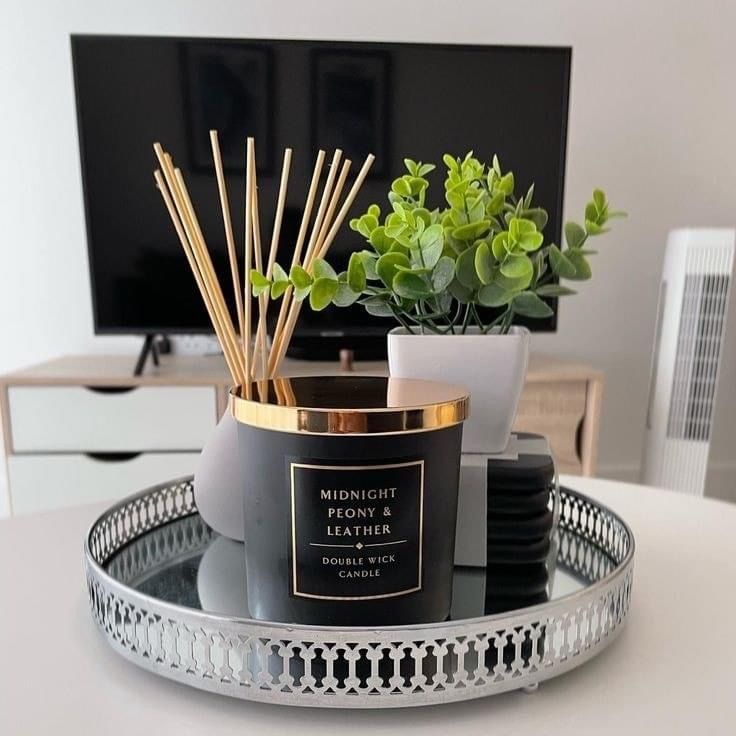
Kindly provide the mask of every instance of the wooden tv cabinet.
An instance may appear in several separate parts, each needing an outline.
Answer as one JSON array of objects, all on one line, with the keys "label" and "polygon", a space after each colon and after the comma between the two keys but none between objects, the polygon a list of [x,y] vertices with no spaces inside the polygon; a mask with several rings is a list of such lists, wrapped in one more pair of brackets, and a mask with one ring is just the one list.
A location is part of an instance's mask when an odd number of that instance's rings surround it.
[{"label": "wooden tv cabinet", "polygon": [[[193,472],[199,451],[227,404],[229,381],[221,356],[162,356],[159,368],[149,365],[142,376],[134,376],[135,355],[89,355],[63,357],[0,377],[0,403],[12,512],[18,514],[119,497],[154,483]],[[587,475],[595,474],[603,380],[602,374],[589,366],[533,354],[514,429],[542,433],[549,438],[560,472]],[[340,373],[339,363],[296,361],[286,361],[285,372],[291,375],[310,373]],[[386,374],[385,362],[358,362],[353,365],[353,371]]]}]

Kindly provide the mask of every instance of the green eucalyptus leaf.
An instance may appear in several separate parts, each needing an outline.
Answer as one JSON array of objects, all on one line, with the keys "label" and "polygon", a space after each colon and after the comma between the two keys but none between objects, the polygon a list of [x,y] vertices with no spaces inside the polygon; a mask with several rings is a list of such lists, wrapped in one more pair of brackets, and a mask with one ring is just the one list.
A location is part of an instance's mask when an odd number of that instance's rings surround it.
[{"label": "green eucalyptus leaf", "polygon": [[486,205],[484,197],[481,192],[475,199],[467,201],[468,216],[469,222],[477,222],[482,220],[485,218],[486,210]]},{"label": "green eucalyptus leaf", "polygon": [[462,181],[446,190],[445,197],[448,204],[455,209],[462,210],[465,202],[464,195],[467,188],[467,182]]},{"label": "green eucalyptus leaf", "polygon": [[494,275],[493,282],[506,291],[517,293],[524,290],[530,285],[530,279],[527,275],[520,278],[510,278],[501,273],[499,268]]},{"label": "green eucalyptus leaf", "polygon": [[411,268],[411,263],[408,257],[402,253],[394,252],[390,252],[380,257],[376,263],[376,271],[379,277],[388,288],[393,288],[393,284],[394,278],[397,272],[397,266],[403,266],[407,268]]},{"label": "green eucalyptus leaf", "polygon": [[432,221],[432,216],[430,212],[426,208],[422,207],[418,207],[412,211],[418,226],[420,221],[427,227],[433,224]]},{"label": "green eucalyptus leaf", "polygon": [[371,215],[378,220],[380,218],[381,212],[380,206],[377,204],[371,204],[367,210],[367,214]]},{"label": "green eucalyptus leaf", "polygon": [[355,251],[350,256],[347,274],[347,282],[351,290],[360,294],[366,287],[367,283],[366,272],[360,255]]},{"label": "green eucalyptus leaf", "polygon": [[569,279],[574,279],[576,275],[576,268],[571,256],[577,251],[574,249],[569,249],[563,254],[556,245],[552,244],[549,248],[549,262],[553,272],[562,277]]},{"label": "green eucalyptus leaf", "polygon": [[442,159],[445,164],[450,171],[456,172],[459,167],[457,160],[451,155],[447,153],[443,155]]},{"label": "green eucalyptus leaf", "polygon": [[313,281],[312,277],[308,273],[304,268],[298,265],[293,265],[290,271],[289,277],[291,281],[296,289],[304,289],[310,287]]},{"label": "green eucalyptus leaf", "polygon": [[304,287],[294,287],[294,299],[298,302],[302,302],[310,293],[312,288],[312,283]]},{"label": "green eucalyptus leaf", "polygon": [[489,217],[493,217],[503,211],[505,202],[505,196],[503,192],[496,192],[490,199],[486,207],[486,213]]},{"label": "green eucalyptus leaf", "polygon": [[475,240],[481,237],[488,232],[490,224],[489,220],[485,219],[477,222],[473,222],[455,228],[451,235],[458,240]]},{"label": "green eucalyptus leaf", "polygon": [[371,234],[378,226],[378,220],[374,215],[366,213],[360,217],[357,226],[357,231],[367,239],[369,239]]},{"label": "green eucalyptus leaf", "polygon": [[506,256],[510,249],[509,234],[507,231],[503,231],[494,236],[492,241],[491,248],[493,254],[497,261],[502,261]]},{"label": "green eucalyptus leaf", "polygon": [[332,301],[333,304],[338,307],[347,307],[352,305],[360,298],[361,294],[351,289],[348,283],[340,282]]},{"label": "green eucalyptus leaf", "polygon": [[420,299],[430,295],[431,291],[425,279],[421,276],[411,271],[398,271],[394,277],[392,286],[394,290],[399,296],[410,299]]},{"label": "green eucalyptus leaf", "polygon": [[599,215],[599,216],[605,213],[607,208],[606,194],[602,190],[598,189],[594,189],[593,194],[593,202]]},{"label": "green eucalyptus leaf", "polygon": [[408,181],[410,188],[411,195],[415,197],[421,193],[428,185],[427,180],[417,176],[413,177],[410,177]]},{"label": "green eucalyptus leaf", "polygon": [[272,272],[272,280],[275,282],[288,281],[289,278],[288,275],[281,265],[277,262],[274,262]]},{"label": "green eucalyptus leaf", "polygon": [[358,255],[361,259],[366,275],[367,281],[378,280],[379,277],[376,270],[376,263],[378,259],[376,255],[366,250],[358,251]]},{"label": "green eucalyptus leaf", "polygon": [[409,181],[404,176],[393,181],[391,188],[393,192],[397,194],[402,197],[410,197],[412,193],[411,187]]},{"label": "green eucalyptus leaf", "polygon": [[385,233],[388,237],[393,238],[400,238],[407,229],[407,225],[404,223],[394,225],[387,225],[385,228]]},{"label": "green eucalyptus leaf", "polygon": [[456,301],[462,304],[471,303],[473,300],[474,290],[467,287],[460,283],[456,277],[451,282],[448,288],[448,291]]},{"label": "green eucalyptus leaf", "polygon": [[474,291],[481,286],[481,282],[476,271],[475,262],[475,255],[479,245],[474,244],[458,256],[455,266],[455,271],[458,281],[464,286]]},{"label": "green eucalyptus leaf", "polygon": [[375,295],[377,296],[372,296],[360,302],[369,314],[376,317],[393,317],[394,313],[386,298],[381,296]]},{"label": "green eucalyptus leaf", "polygon": [[564,228],[565,234],[565,238],[568,248],[580,248],[586,239],[586,233],[583,227],[576,223],[571,221],[566,223]]},{"label": "green eucalyptus leaf", "polygon": [[511,239],[515,241],[520,241],[525,236],[531,234],[536,233],[536,225],[532,220],[515,216],[509,224],[509,231]]},{"label": "green eucalyptus leaf", "polygon": [[432,273],[431,279],[434,292],[443,292],[448,288],[454,277],[455,273],[455,262],[451,257],[443,256],[439,260],[435,266]]},{"label": "green eucalyptus leaf", "polygon": [[532,278],[532,282],[536,284],[547,271],[547,251],[538,250],[532,257],[532,263],[534,266],[534,275]]},{"label": "green eucalyptus leaf", "polygon": [[501,273],[508,278],[521,281],[528,278],[530,283],[533,275],[533,266],[531,261],[526,255],[518,255],[516,256],[510,256],[501,264],[500,269]]},{"label": "green eucalyptus leaf", "polygon": [[592,201],[587,203],[585,210],[585,220],[597,221],[598,216],[598,212],[594,202]]},{"label": "green eucalyptus leaf", "polygon": [[442,254],[444,246],[444,235],[442,225],[436,224],[427,228],[421,235],[419,239],[420,259],[423,266],[432,269],[439,260]]},{"label": "green eucalyptus leaf", "polygon": [[534,193],[535,185],[536,184],[532,183],[529,188],[525,197],[524,196],[523,204],[524,208],[528,210],[531,206],[532,201]]},{"label": "green eucalyptus leaf", "polygon": [[417,175],[418,169],[418,164],[413,160],[409,158],[404,158],[404,164],[411,175]]},{"label": "green eucalyptus leaf", "polygon": [[436,166],[433,164],[426,163],[424,164],[420,164],[417,173],[418,176],[423,177],[435,170]]},{"label": "green eucalyptus leaf", "polygon": [[586,280],[591,278],[592,274],[590,266],[584,254],[578,249],[565,251],[565,255],[575,268],[575,276],[567,276],[566,278],[573,280]]},{"label": "green eucalyptus leaf", "polygon": [[523,212],[523,216],[534,223],[538,231],[542,231],[545,227],[548,221],[548,214],[542,207],[536,207],[538,208],[525,209]]},{"label": "green eucalyptus leaf", "polygon": [[408,257],[410,253],[410,247],[405,245],[398,241],[396,241],[390,248],[389,252],[396,252],[404,254]]},{"label": "green eucalyptus leaf", "polygon": [[266,292],[271,286],[271,281],[255,269],[252,269],[250,273],[250,278],[252,289],[252,293],[255,298]]},{"label": "green eucalyptus leaf", "polygon": [[419,239],[419,245],[422,250],[432,247],[437,243],[442,245],[444,238],[444,234],[442,226],[438,224],[434,224],[424,230]]},{"label": "green eucalyptus leaf", "polygon": [[413,264],[408,267],[401,264],[396,264],[396,271],[407,271],[419,275],[428,275],[432,273],[432,269],[419,265]]},{"label": "green eucalyptus leaf", "polygon": [[495,283],[493,283],[481,287],[478,293],[478,302],[482,305],[488,307],[499,307],[507,304],[514,298],[514,292],[505,290],[503,287]]},{"label": "green eucalyptus leaf", "polygon": [[543,318],[552,316],[554,313],[550,306],[532,291],[524,291],[515,295],[512,301],[512,307],[515,313],[532,318]]},{"label": "green eucalyptus leaf", "polygon": [[394,238],[389,237],[386,233],[386,228],[383,226],[378,226],[371,232],[369,241],[379,255],[381,255],[389,251],[392,245],[396,242]]},{"label": "green eucalyptus leaf", "polygon": [[557,297],[576,294],[577,292],[563,285],[550,283],[537,287],[536,290],[537,295],[545,297]]},{"label": "green eucalyptus leaf", "polygon": [[594,236],[599,235],[607,232],[611,229],[603,227],[596,222],[586,219],[586,230],[589,236]]},{"label": "green eucalyptus leaf", "polygon": [[314,260],[312,267],[312,273],[315,280],[322,278],[337,280],[337,274],[327,261],[321,258],[318,258]]},{"label": "green eucalyptus leaf", "polygon": [[496,183],[496,187],[497,191],[501,191],[507,196],[513,194],[514,188],[514,175],[511,171],[501,177]]},{"label": "green eucalyptus leaf", "polygon": [[537,250],[542,246],[544,239],[543,233],[535,232],[524,233],[517,243],[521,249],[527,252],[532,252]]},{"label": "green eucalyptus leaf", "polygon": [[337,278],[317,277],[313,284],[309,296],[310,308],[314,311],[322,311],[331,303],[337,292],[339,285]]},{"label": "green eucalyptus leaf", "polygon": [[474,258],[474,263],[476,272],[481,283],[485,285],[490,284],[493,274],[493,268],[495,261],[487,242],[482,241],[476,250]]},{"label": "green eucalyptus leaf", "polygon": [[270,297],[275,300],[280,298],[284,293],[289,285],[289,280],[280,280],[278,281],[274,281],[271,287]]}]

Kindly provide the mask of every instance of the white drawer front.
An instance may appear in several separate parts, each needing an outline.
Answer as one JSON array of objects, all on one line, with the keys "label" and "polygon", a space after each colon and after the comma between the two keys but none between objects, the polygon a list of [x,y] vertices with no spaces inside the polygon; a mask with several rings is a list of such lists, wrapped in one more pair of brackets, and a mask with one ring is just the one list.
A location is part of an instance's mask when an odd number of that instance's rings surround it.
[{"label": "white drawer front", "polygon": [[119,392],[103,392],[83,387],[65,386],[11,386],[8,391],[13,452],[133,452],[157,450],[174,451],[201,449],[216,423],[216,392],[214,387],[145,386]]},{"label": "white drawer front", "polygon": [[11,498],[13,514],[33,513],[52,509],[121,498],[153,485],[193,473],[200,453],[187,453],[145,453],[128,460],[101,460],[84,455],[69,454],[63,455],[37,455],[11,456],[8,460]]}]

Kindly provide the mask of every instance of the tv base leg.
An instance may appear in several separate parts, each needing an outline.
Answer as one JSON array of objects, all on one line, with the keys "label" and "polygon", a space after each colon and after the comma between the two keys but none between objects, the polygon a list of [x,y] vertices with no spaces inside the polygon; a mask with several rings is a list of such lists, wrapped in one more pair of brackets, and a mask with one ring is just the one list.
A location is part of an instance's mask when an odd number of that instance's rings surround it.
[{"label": "tv base leg", "polygon": [[151,334],[145,336],[144,342],[136,363],[134,370],[134,376],[139,376],[143,373],[149,354],[151,355],[155,367],[159,365],[159,356],[157,347],[155,341],[155,336]]}]

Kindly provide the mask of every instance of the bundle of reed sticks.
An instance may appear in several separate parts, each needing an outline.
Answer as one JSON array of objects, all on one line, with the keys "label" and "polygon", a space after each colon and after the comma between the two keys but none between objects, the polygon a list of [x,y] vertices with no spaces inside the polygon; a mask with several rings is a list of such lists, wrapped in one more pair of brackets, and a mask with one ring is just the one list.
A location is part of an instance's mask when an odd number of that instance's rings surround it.
[{"label": "bundle of reed sticks", "polygon": [[[278,251],[293,149],[285,148],[272,234],[264,270],[254,138],[248,138],[246,144],[245,189],[245,226],[243,254],[242,279],[217,131],[211,130],[210,138],[227,247],[238,327],[237,331],[214,267],[208,247],[182,174],[159,142],[153,145],[160,167],[153,172],[155,180],[195,278],[234,383],[243,387],[242,394],[249,399],[253,398],[252,384],[256,383],[262,389],[266,379],[278,376],[301,309],[301,302],[294,299],[291,286],[284,292],[270,348],[267,339],[267,312],[269,305],[269,292],[262,292],[257,299],[258,320],[254,338],[252,328],[254,312],[250,273],[253,268],[271,278]],[[325,257],[348,213],[373,163],[374,156],[369,154],[341,204],[342,194],[352,161],[343,158],[339,148],[334,153],[325,178],[316,214],[312,216],[320,187],[326,155],[321,149],[318,153],[308,189],[301,222],[294,248],[291,266],[300,266],[310,272],[316,259]]]}]

